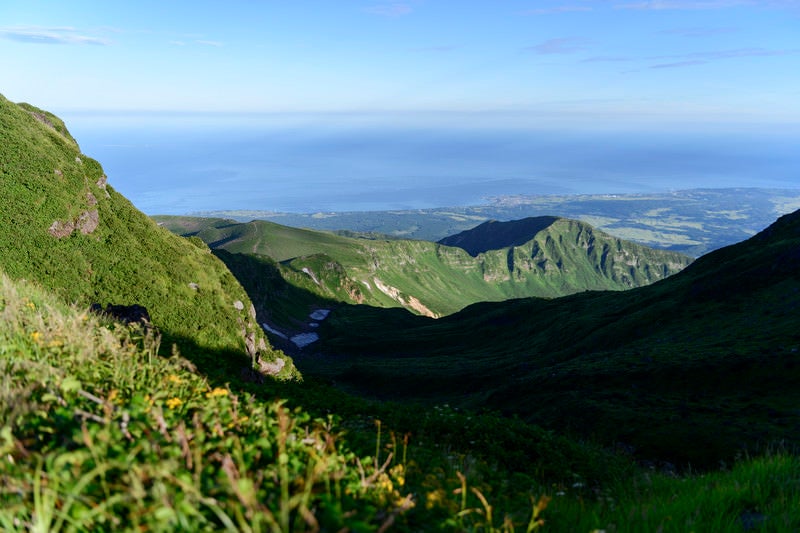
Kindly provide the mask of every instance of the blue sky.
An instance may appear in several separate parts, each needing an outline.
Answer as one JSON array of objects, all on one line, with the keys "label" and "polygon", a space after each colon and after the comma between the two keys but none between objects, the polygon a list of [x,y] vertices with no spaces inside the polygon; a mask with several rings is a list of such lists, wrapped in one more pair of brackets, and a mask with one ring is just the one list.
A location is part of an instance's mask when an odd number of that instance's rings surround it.
[{"label": "blue sky", "polygon": [[507,117],[533,114],[545,119],[603,123],[610,120],[785,123],[800,124],[800,0],[417,0],[395,1],[367,0],[140,0],[128,2],[108,0],[3,0],[0,4],[0,92],[13,101],[27,101],[51,110],[124,110],[318,112],[500,111]]}]

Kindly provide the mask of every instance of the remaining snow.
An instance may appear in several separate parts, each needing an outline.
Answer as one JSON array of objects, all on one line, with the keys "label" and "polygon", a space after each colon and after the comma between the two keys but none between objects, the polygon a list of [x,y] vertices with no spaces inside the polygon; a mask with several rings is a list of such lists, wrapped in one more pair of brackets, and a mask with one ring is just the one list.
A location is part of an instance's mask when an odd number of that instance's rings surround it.
[{"label": "remaining snow", "polygon": [[309,268],[305,267],[304,266],[301,270],[306,274],[313,280],[315,284],[320,285],[322,285],[321,284],[314,274]]},{"label": "remaining snow", "polygon": [[287,335],[271,327],[267,324],[263,322],[262,326],[266,331],[275,335],[283,339],[288,339]]},{"label": "remaining snow", "polygon": [[310,333],[302,333],[294,336],[289,339],[299,348],[303,348],[319,340],[319,334],[312,332]]},{"label": "remaining snow", "polygon": [[309,318],[316,321],[320,321],[325,320],[328,316],[332,310],[326,309],[319,309],[312,312],[309,316]]}]

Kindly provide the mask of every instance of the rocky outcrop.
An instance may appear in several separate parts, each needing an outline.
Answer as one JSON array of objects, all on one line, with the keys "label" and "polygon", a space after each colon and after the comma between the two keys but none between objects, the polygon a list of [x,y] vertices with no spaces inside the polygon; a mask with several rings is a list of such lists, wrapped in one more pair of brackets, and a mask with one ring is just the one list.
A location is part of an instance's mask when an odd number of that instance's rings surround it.
[{"label": "rocky outcrop", "polygon": [[69,221],[64,221],[58,220],[54,221],[48,229],[50,235],[56,238],[62,238],[70,236],[73,232],[77,231],[84,235],[92,234],[99,225],[99,212],[95,209],[82,212],[76,219]]}]

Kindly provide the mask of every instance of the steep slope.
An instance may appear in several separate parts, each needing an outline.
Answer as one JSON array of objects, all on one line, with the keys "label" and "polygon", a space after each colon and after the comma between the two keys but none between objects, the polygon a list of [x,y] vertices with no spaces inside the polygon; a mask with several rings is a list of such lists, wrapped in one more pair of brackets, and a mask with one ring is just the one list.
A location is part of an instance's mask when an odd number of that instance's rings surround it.
[{"label": "steep slope", "polygon": [[26,104],[17,105],[0,96],[0,181],[3,193],[0,197],[0,267],[12,277],[34,280],[51,289],[64,300],[87,306],[91,304],[144,305],[164,337],[164,349],[168,354],[174,342],[189,358],[202,358],[211,350],[230,355],[241,354],[242,360],[238,364],[246,364],[244,354],[263,359],[266,371],[288,377],[296,372],[289,358],[269,348],[251,310],[250,301],[239,283],[202,242],[176,238],[137,210],[110,186],[100,164],[81,153],[77,144],[57,117]]},{"label": "steep slope", "polygon": [[444,238],[438,241],[440,244],[462,248],[474,257],[488,251],[523,245],[532,239],[536,234],[552,225],[559,218],[550,216],[530,217],[518,220],[503,222],[492,220],[483,223],[475,227]]},{"label": "steep slope", "polygon": [[654,250],[608,236],[579,221],[552,218],[548,224],[519,225],[513,239],[500,239],[499,249],[489,249],[473,257],[463,249],[425,241],[359,239],[323,232],[291,228],[264,221],[242,223],[221,219],[195,219],[188,217],[156,217],[160,224],[181,235],[199,237],[215,249],[266,256],[278,262],[283,278],[297,287],[335,301],[386,307],[403,307],[419,314],[436,317],[453,313],[472,303],[532,296],[555,297],[587,290],[620,290],[651,283],[678,271],[691,261],[688,257],[670,252]]},{"label": "steep slope", "polygon": [[507,302],[478,304],[438,321],[361,307],[338,308],[321,328],[322,352],[335,357],[310,359],[307,372],[321,374],[362,393],[395,398],[414,398],[500,409],[542,424],[625,445],[643,457],[702,464],[781,440],[796,441],[800,436],[800,413],[795,409],[800,399],[800,338],[798,302],[800,295],[800,212],[794,212],[747,241],[704,256],[679,274],[647,287],[616,293],[586,293],[553,300],[524,299]]}]

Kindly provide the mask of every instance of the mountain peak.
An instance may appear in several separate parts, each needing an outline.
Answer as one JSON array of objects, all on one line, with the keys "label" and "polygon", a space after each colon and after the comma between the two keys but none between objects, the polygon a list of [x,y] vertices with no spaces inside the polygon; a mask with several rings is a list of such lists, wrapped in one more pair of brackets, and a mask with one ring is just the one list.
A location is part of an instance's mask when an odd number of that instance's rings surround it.
[{"label": "mountain peak", "polygon": [[524,244],[534,238],[537,233],[546,229],[557,221],[560,217],[548,216],[539,216],[504,222],[492,220],[483,223],[472,229],[441,239],[438,243],[444,245],[462,248],[474,257],[491,250],[498,250]]}]

